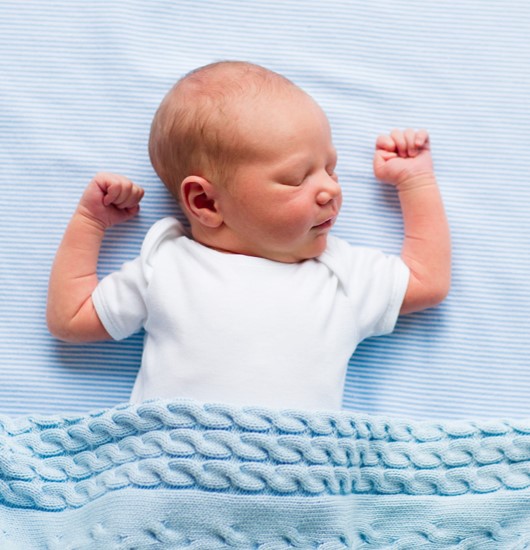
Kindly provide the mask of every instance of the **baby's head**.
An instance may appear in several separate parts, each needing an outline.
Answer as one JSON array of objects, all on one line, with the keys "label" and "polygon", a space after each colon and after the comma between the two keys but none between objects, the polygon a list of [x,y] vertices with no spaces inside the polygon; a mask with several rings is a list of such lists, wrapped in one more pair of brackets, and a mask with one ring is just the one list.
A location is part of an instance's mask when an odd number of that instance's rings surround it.
[{"label": "baby's head", "polygon": [[236,61],[227,61],[210,64],[192,71],[177,82],[164,98],[156,113],[152,124],[149,145],[149,151],[153,167],[170,192],[179,201],[181,197],[181,184],[188,175],[201,175],[212,181],[224,184],[229,177],[231,168],[251,152],[240,127],[243,121],[238,118],[238,108],[244,100],[266,101],[265,97],[280,94],[304,93],[285,77],[257,65]]},{"label": "baby's head", "polygon": [[[190,221],[194,238],[205,245],[227,252],[259,256],[289,262],[315,257],[322,252],[327,234],[340,207],[340,190],[334,174],[336,159],[327,118],[313,99],[285,77],[259,66],[244,62],[219,62],[194,70],[176,83],[163,100],[153,120],[149,145],[150,156],[154,168],[170,192],[180,203]],[[302,227],[291,227],[288,213],[303,196],[301,183],[309,177],[322,183],[323,194],[315,187],[313,200],[321,206],[315,207],[307,199],[304,206],[307,229],[319,234],[320,246],[300,250]]]}]

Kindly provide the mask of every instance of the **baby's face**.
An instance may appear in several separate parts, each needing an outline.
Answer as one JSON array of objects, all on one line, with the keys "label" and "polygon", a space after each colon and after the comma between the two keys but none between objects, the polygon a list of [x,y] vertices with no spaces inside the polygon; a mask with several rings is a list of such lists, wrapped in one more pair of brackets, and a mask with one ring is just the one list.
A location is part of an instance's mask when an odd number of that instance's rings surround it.
[{"label": "baby's face", "polygon": [[298,92],[274,99],[266,104],[250,99],[238,107],[239,122],[245,142],[255,151],[252,160],[244,161],[236,167],[220,197],[225,225],[231,236],[231,252],[263,257],[282,262],[296,262],[319,256],[325,250],[328,234],[335,221],[342,203],[341,191],[335,171],[337,159],[327,118],[318,105],[308,95]]}]

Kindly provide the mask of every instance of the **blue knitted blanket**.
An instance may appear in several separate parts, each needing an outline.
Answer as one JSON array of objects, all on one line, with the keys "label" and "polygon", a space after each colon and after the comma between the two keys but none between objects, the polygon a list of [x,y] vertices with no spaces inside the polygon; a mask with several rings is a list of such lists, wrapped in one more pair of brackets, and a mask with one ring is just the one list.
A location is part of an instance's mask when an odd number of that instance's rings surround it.
[{"label": "blue knitted blanket", "polygon": [[190,548],[203,550],[230,548],[272,550],[292,548],[336,550],[350,548],[437,548],[524,549],[530,544],[530,421],[415,422],[347,413],[313,413],[199,404],[188,401],[155,401],[136,406],[122,406],[81,416],[0,418],[0,549],[101,549]]}]

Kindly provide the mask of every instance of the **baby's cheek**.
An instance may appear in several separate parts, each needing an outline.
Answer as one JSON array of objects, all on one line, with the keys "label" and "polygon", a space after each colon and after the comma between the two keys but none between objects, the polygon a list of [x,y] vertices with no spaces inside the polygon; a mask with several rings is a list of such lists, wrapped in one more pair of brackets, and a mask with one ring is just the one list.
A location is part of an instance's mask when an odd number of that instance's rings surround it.
[{"label": "baby's cheek", "polygon": [[267,204],[268,208],[259,212],[259,222],[264,232],[268,235],[268,239],[278,242],[293,241],[297,241],[305,236],[314,224],[317,223],[314,219],[314,207],[305,197],[301,196],[293,199],[279,200],[272,204]]},{"label": "baby's cheek", "polygon": [[276,224],[276,229],[275,233],[280,237],[294,239],[306,233],[312,226],[312,221],[305,216],[301,216],[295,211],[291,211],[288,215],[283,218],[280,223]]}]

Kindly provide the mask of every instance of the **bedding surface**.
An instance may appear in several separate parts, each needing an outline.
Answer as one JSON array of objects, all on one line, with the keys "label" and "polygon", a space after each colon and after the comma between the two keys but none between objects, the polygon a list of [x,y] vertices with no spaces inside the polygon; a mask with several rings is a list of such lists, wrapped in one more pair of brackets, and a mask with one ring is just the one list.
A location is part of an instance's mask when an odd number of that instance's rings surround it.
[{"label": "bedding surface", "polygon": [[530,156],[528,152],[530,79],[530,5],[522,0],[488,3],[471,0],[449,2],[332,0],[282,1],[142,1],[30,2],[4,1],[0,8],[0,412],[9,415],[75,413],[112,406],[127,401],[140,362],[142,333],[124,341],[78,346],[54,341],[45,328],[45,307],[48,272],[64,228],[85,185],[97,171],[117,171],[146,187],[140,217],[108,232],[101,255],[100,272],[103,276],[137,254],[145,231],[160,217],[179,214],[149,165],[146,147],[151,118],[165,92],[179,76],[200,65],[223,59],[243,59],[260,63],[286,75],[313,95],[329,115],[339,156],[338,170],[344,193],[344,207],[333,232],[355,244],[373,245],[393,254],[399,252],[402,230],[398,202],[393,190],[374,181],[371,163],[376,136],[393,128],[424,127],[430,131],[435,165],[452,231],[454,251],[453,286],[449,298],[438,308],[401,318],[393,335],[364,341],[349,364],[343,407],[362,413],[420,418],[530,417],[530,205]]}]

